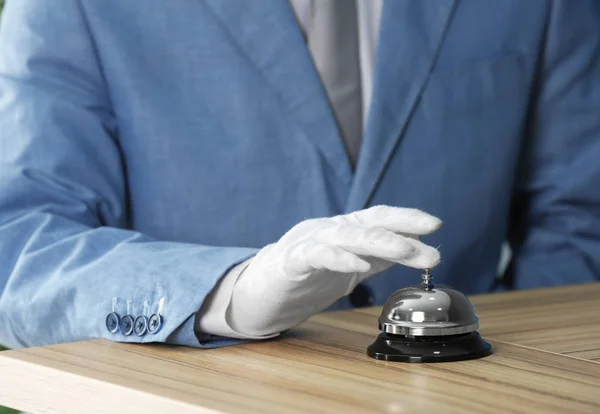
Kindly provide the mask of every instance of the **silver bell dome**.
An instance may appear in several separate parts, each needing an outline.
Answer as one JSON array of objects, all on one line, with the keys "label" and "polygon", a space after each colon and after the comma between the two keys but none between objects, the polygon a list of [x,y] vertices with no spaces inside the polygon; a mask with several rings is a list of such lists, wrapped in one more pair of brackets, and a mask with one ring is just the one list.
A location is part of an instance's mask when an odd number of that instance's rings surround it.
[{"label": "silver bell dome", "polygon": [[473,306],[464,294],[447,286],[434,286],[428,270],[422,276],[422,285],[405,287],[393,293],[384,305],[379,321],[379,329],[386,333],[407,336],[439,336],[463,334],[478,331],[478,319],[474,312]]}]

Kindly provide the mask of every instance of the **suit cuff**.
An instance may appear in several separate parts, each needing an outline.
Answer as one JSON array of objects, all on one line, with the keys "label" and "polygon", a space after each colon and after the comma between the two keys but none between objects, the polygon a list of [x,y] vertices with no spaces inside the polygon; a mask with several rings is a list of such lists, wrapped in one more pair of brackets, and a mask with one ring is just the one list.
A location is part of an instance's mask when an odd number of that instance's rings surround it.
[{"label": "suit cuff", "polygon": [[278,336],[279,333],[261,336],[255,336],[245,335],[233,329],[229,320],[228,310],[232,299],[234,286],[252,260],[251,258],[235,266],[219,281],[217,285],[205,300],[201,309],[196,315],[194,328],[196,336],[203,344],[205,341],[230,339],[257,340],[268,339]]},{"label": "suit cuff", "polygon": [[[196,347],[213,347],[233,344],[230,338],[214,338],[208,343],[199,342],[194,331],[194,319],[197,309],[201,308],[209,293],[228,270],[257,253],[255,249],[235,248],[222,249],[218,248],[199,247],[188,249],[176,248],[168,249],[171,254],[164,258],[156,257],[156,263],[149,264],[147,274],[158,275],[155,283],[141,285],[152,289],[152,295],[145,295],[139,287],[139,282],[130,285],[137,287],[137,294],[144,297],[167,298],[163,311],[164,324],[155,335],[148,333],[140,338],[134,335],[125,336],[121,333],[111,334],[104,334],[109,339],[122,342],[159,342]],[[124,297],[136,297],[125,292]],[[141,299],[133,300],[134,304],[140,303]],[[156,306],[151,306],[151,311],[157,310]],[[155,299],[151,304],[159,302]],[[168,273],[169,277],[161,276]]]}]

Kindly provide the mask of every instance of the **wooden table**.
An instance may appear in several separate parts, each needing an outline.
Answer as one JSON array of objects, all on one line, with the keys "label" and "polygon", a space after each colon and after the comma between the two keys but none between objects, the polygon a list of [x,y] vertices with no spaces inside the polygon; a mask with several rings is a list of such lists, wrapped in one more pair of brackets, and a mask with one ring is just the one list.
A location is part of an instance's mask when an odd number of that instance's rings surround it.
[{"label": "wooden table", "polygon": [[481,332],[493,346],[495,353],[487,358],[471,361],[433,364],[411,364],[376,361],[366,356],[365,349],[378,333],[376,320],[380,308],[368,308],[317,315],[285,337],[265,342],[211,350],[155,345],[126,345],[100,340],[5,352],[0,354],[0,403],[36,413],[160,413],[241,412],[306,413],[329,412],[352,413],[367,412],[410,413],[600,413],[600,284],[566,287],[471,297],[480,320]]}]

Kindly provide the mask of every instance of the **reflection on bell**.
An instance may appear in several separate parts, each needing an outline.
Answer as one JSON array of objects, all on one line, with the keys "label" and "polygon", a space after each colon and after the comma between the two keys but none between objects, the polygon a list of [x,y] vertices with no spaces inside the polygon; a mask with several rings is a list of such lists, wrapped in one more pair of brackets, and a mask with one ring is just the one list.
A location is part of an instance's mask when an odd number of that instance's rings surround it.
[{"label": "reflection on bell", "polygon": [[384,305],[379,321],[379,327],[382,332],[367,350],[368,355],[378,360],[409,362],[441,362],[456,361],[480,358],[491,354],[491,346],[481,338],[478,332],[478,319],[469,300],[460,292],[445,286],[434,286],[428,269],[422,276],[422,284],[415,286],[405,287],[393,293]]}]

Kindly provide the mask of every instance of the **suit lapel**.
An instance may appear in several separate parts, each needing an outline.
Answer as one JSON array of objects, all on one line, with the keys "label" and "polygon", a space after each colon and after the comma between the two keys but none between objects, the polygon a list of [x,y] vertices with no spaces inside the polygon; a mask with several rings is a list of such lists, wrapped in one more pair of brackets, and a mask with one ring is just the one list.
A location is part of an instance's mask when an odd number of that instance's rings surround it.
[{"label": "suit lapel", "polygon": [[417,0],[386,0],[383,9],[372,99],[370,113],[353,184],[347,206],[348,212],[363,208],[368,204],[389,161],[403,134],[420,97],[433,66],[451,17],[456,0],[421,1]]},{"label": "suit lapel", "polygon": [[306,139],[316,146],[338,178],[345,184],[350,186],[352,178],[350,163],[346,154],[337,125],[323,88],[290,5],[288,1],[277,0],[250,1],[246,0],[204,0],[210,7],[248,59],[264,76],[267,84],[274,90],[283,106],[292,116],[292,121],[296,123]]}]

